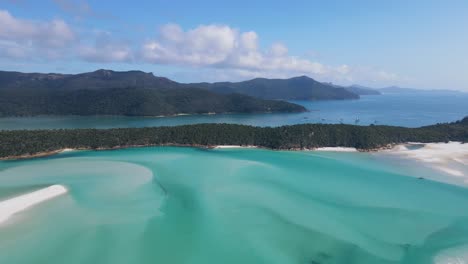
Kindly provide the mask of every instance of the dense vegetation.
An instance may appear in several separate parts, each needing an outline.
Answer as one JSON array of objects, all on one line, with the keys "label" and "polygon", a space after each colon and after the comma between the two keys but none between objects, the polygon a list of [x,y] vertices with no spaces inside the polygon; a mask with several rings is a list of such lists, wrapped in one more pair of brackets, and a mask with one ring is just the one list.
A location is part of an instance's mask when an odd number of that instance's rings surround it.
[{"label": "dense vegetation", "polygon": [[180,88],[180,84],[163,77],[156,77],[151,73],[147,73],[140,71],[135,71],[119,72],[108,70],[98,70],[93,72],[78,74],[60,74],[52,73],[48,74],[36,73],[28,73],[0,71],[0,90],[5,89],[16,89],[14,90],[29,89],[70,90],[78,90],[85,89],[89,90],[133,87],[157,89]]},{"label": "dense vegetation", "polygon": [[238,93],[264,99],[326,100],[335,99],[359,99],[358,95],[342,87],[331,84],[319,82],[305,76],[288,79],[269,79],[259,78],[247,81],[234,83],[228,82],[212,83],[200,83],[184,84],[173,81],[163,77],[157,77],[152,74],[139,71],[118,72],[109,70],[98,70],[93,72],[78,74],[57,74],[25,73],[0,71],[0,90],[15,90],[32,89],[63,90],[96,90],[122,88],[170,89],[187,88],[200,88],[223,94]]},{"label": "dense vegetation", "polygon": [[74,90],[59,90],[53,91],[45,89],[0,90],[0,116],[62,115],[116,115],[139,116],[151,116],[170,115],[184,113],[190,114],[207,113],[227,113],[231,112],[240,113],[269,112],[301,112],[306,111],[305,107],[282,101],[264,100],[237,94],[223,95],[200,89],[159,89],[137,88],[116,88],[114,89]]},{"label": "dense vegetation", "polygon": [[336,86],[331,84],[319,82],[311,78],[304,76],[287,79],[271,79],[259,78],[247,81],[232,83],[234,82],[203,83],[188,84],[191,86],[197,87],[225,94],[234,93],[240,93],[259,98],[268,99],[299,100],[334,100],[355,99],[359,99],[359,95],[347,90],[343,87]]},{"label": "dense vegetation", "polygon": [[170,145],[199,146],[228,145],[252,145],[274,149],[298,149],[331,146],[355,147],[359,149],[371,149],[385,146],[389,144],[413,141],[422,142],[436,142],[457,141],[468,142],[468,116],[461,121],[447,124],[440,124],[417,128],[409,128],[386,126],[367,126],[311,124],[278,127],[274,128],[266,127],[265,128],[230,124],[210,124],[188,125],[174,127],[130,128],[100,130],[94,129],[15,131],[0,131],[0,157],[8,157],[24,155],[31,155],[42,152],[48,152],[65,148],[104,149],[129,146]]},{"label": "dense vegetation", "polygon": [[140,115],[144,116],[169,115],[183,113],[203,113],[214,112],[218,113],[235,112],[249,113],[254,112],[297,112],[306,111],[303,107],[290,103],[274,101],[265,101],[259,99],[309,100],[359,99],[359,95],[342,87],[316,81],[305,76],[288,79],[267,79],[259,78],[248,81],[233,83],[205,83],[183,84],[175,82],[163,77],[157,77],[152,74],[139,71],[118,72],[107,70],[100,70],[93,72],[78,74],[57,74],[25,73],[0,71],[0,116],[62,115]]}]

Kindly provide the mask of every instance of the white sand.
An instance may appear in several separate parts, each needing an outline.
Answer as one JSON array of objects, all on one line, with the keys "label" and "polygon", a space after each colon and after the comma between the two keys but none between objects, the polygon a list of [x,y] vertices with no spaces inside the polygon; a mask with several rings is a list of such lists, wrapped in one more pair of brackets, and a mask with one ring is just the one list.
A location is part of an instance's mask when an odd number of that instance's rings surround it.
[{"label": "white sand", "polygon": [[70,148],[66,148],[64,149],[63,149],[59,152],[63,152],[61,153],[66,152],[70,152],[75,150]]},{"label": "white sand", "polygon": [[216,149],[225,149],[240,148],[257,148],[254,146],[248,146],[232,145],[220,145],[213,147]]},{"label": "white sand", "polygon": [[13,215],[17,213],[27,209],[33,206],[46,201],[53,198],[67,193],[66,187],[59,185],[53,185],[46,188],[16,197],[4,201],[0,201],[0,224],[6,221]]},{"label": "white sand", "polygon": [[[420,161],[448,175],[465,178],[464,181],[468,184],[468,144],[462,144],[459,142],[451,142],[447,143],[410,143],[403,145],[398,145],[390,150],[385,150],[381,152],[387,152],[393,154],[400,155]],[[415,149],[410,149],[411,145],[421,145],[422,147]]]},{"label": "white sand", "polygon": [[356,148],[340,147],[323,147],[314,149],[316,151],[320,151],[337,152],[357,152],[357,150]]}]

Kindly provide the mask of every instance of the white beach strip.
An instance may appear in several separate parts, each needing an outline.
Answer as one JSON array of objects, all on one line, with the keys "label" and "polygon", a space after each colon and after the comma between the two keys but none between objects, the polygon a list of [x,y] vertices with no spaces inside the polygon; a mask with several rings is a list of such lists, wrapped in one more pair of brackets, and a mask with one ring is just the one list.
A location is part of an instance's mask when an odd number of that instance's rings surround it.
[{"label": "white beach strip", "polygon": [[63,149],[59,152],[63,152],[61,153],[66,152],[70,152],[75,150],[70,148],[66,148],[64,149]]},{"label": "white beach strip", "polygon": [[342,147],[323,147],[314,149],[316,151],[320,151],[337,152],[357,152],[357,150],[356,148]]},{"label": "white beach strip", "polygon": [[9,219],[13,215],[27,209],[33,206],[53,198],[67,193],[67,188],[61,185],[53,185],[46,188],[26,194],[15,197],[4,201],[0,201],[0,223],[4,222]]},{"label": "white beach strip", "polygon": [[241,148],[258,148],[255,146],[249,146],[233,145],[220,145],[213,147],[216,149],[224,149]]},{"label": "white beach strip", "polygon": [[[468,144],[463,144],[459,142],[451,142],[447,143],[410,143],[402,145],[398,145],[389,150],[385,150],[382,152],[387,152],[393,154],[400,155],[417,160],[449,175],[457,177],[465,177],[468,181],[468,169],[461,169],[466,167],[468,160]],[[411,148],[412,146],[418,148]]]}]

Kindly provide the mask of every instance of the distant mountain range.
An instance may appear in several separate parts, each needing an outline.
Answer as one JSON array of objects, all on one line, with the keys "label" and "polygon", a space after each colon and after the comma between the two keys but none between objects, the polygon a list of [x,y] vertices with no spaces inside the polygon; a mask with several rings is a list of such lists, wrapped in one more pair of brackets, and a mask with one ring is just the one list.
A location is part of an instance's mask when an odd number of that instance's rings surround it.
[{"label": "distant mountain range", "polygon": [[359,99],[359,95],[342,87],[336,86],[326,83],[322,83],[306,76],[301,76],[288,79],[272,79],[258,78],[251,80],[240,82],[197,83],[186,84],[189,86],[201,88],[223,94],[238,93],[264,99],[300,100],[336,100]]},{"label": "distant mountain range", "polygon": [[47,74],[39,73],[27,73],[0,71],[0,89],[49,89],[72,90],[80,90],[84,89],[93,90],[97,89],[120,88],[136,87],[141,88],[175,88],[180,87],[179,83],[173,81],[163,77],[156,77],[151,73],[147,73],[140,71],[130,71],[120,72],[102,69],[93,72],[77,74],[61,74],[51,73]]},{"label": "distant mountain range", "polygon": [[344,88],[350,91],[359,95],[380,95],[384,93],[397,93],[401,94],[410,93],[463,93],[455,90],[439,89],[428,90],[426,89],[404,88],[396,86],[393,86],[381,88],[375,89],[377,88],[372,88],[360,85],[352,85]]},{"label": "distant mountain range", "polygon": [[159,77],[140,71],[132,71],[120,72],[108,70],[98,70],[93,72],[77,74],[57,74],[27,73],[0,71],[0,116],[29,115],[110,115],[153,116],[182,114],[223,113],[300,112],[307,110],[302,106],[279,100],[338,100],[359,99],[361,95],[377,95],[384,93],[422,92],[420,90],[396,87],[389,87],[381,89],[374,89],[359,85],[352,85],[347,87],[326,83],[319,82],[311,78],[303,76],[286,79],[270,79],[260,78],[239,82],[195,83],[179,83],[163,77]]},{"label": "distant mountain range", "polygon": [[383,93],[429,93],[427,92],[434,93],[462,93],[462,92],[454,90],[438,89],[428,90],[420,89],[408,88],[404,88],[396,86],[389,86],[391,87],[387,87],[378,89],[378,91],[382,92]]},{"label": "distant mountain range", "polygon": [[378,90],[371,88],[359,85],[352,85],[344,88],[351,92],[352,92],[359,95],[381,95],[381,92]]},{"label": "distant mountain range", "polygon": [[307,111],[303,106],[279,100],[266,100],[240,94],[222,94],[178,83],[162,77],[157,77],[152,74],[138,71],[120,72],[105,70],[99,70],[94,72],[73,75],[67,74],[50,74],[7,72],[0,72],[0,116],[68,115],[116,115],[139,116],[161,116],[181,114],[220,113],[256,113],[279,112],[302,112]]},{"label": "distant mountain range", "polygon": [[93,72],[78,74],[56,74],[28,73],[0,71],[0,116],[58,115],[112,115],[151,116],[185,114],[214,113],[302,112],[307,110],[300,105],[278,100],[332,100],[359,99],[358,95],[344,88],[318,82],[305,76],[288,79],[264,79],[260,78],[236,83],[199,83],[185,84],[176,82],[167,78],[155,76],[151,73],[136,71],[119,72],[108,70],[98,70]]}]

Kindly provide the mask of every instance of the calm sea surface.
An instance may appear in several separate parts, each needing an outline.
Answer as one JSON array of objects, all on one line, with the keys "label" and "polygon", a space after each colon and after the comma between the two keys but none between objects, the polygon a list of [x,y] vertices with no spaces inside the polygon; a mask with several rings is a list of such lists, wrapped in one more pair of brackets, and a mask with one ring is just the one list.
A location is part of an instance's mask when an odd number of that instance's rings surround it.
[{"label": "calm sea surface", "polygon": [[331,101],[293,101],[306,107],[311,112],[294,114],[232,114],[210,115],[197,115],[159,118],[153,117],[89,116],[34,117],[26,118],[0,118],[0,129],[8,130],[21,129],[45,129],[68,128],[104,128],[170,126],[187,124],[208,123],[232,123],[259,126],[276,126],[309,123],[340,123],[365,125],[374,124],[379,124],[415,127],[442,122],[450,122],[458,120],[468,115],[468,93],[429,93],[388,94],[377,96],[364,96],[359,100]]},{"label": "calm sea surface", "polygon": [[244,149],[205,150],[189,148],[152,147],[111,151],[84,151],[70,152],[47,158],[18,161],[0,161],[0,196],[7,197],[57,183],[67,186],[70,193],[17,215],[0,227],[0,263],[29,264],[98,263],[102,264],[155,263],[186,263],[195,264],[218,263],[235,264],[266,263],[378,264],[401,263],[413,264],[444,263],[467,263],[449,261],[467,258],[468,242],[468,189],[425,180],[417,180],[418,170],[407,171],[402,168],[387,165],[373,155],[365,153],[333,153],[291,152]]}]

